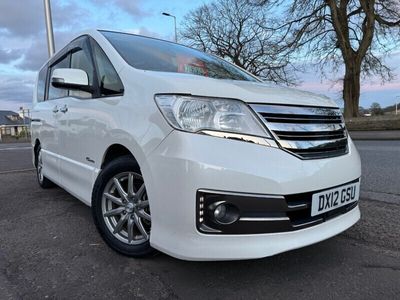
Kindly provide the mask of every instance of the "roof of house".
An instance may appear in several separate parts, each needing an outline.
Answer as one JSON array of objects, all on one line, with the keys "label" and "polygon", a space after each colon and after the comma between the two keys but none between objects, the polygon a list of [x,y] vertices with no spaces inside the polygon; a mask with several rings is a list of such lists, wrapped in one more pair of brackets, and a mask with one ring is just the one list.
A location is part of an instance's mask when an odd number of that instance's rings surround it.
[{"label": "roof of house", "polygon": [[12,125],[16,126],[21,125],[29,125],[30,123],[30,119],[27,117],[25,117],[25,123],[22,117],[20,117],[18,113],[12,111],[0,110],[0,126],[3,125]]}]

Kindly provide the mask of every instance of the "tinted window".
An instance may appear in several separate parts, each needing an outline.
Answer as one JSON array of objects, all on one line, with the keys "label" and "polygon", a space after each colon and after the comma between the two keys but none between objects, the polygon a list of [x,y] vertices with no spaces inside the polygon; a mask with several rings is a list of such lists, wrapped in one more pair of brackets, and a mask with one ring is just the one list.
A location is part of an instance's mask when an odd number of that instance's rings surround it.
[{"label": "tinted window", "polygon": [[[84,71],[88,74],[89,84],[91,86],[93,86],[94,70],[94,68],[92,62],[91,57],[86,47],[85,48],[72,53],[71,56],[71,68],[78,69],[80,69]],[[70,95],[73,96],[83,98],[92,98],[92,94],[88,92],[81,91],[75,90],[70,90]]]},{"label": "tinted window", "polygon": [[47,67],[43,67],[45,68],[41,69],[38,75],[37,90],[37,101],[40,102],[44,101],[45,93],[46,83]]},{"label": "tinted window", "polygon": [[194,49],[169,42],[130,34],[102,31],[102,33],[125,60],[129,64],[134,67],[139,69],[157,71],[186,73],[221,79],[227,79],[251,81],[256,81],[253,77],[244,72],[240,69],[222,59],[215,57]]},{"label": "tinted window", "polygon": [[93,53],[94,59],[97,69],[98,80],[100,91],[100,95],[103,96],[118,95],[123,93],[124,89],[121,81],[118,75],[113,66],[106,55],[103,51],[97,44],[94,40],[92,44],[93,49]]},{"label": "tinted window", "polygon": [[[68,96],[68,90],[54,87],[52,85],[49,81],[48,98],[49,100]],[[55,69],[62,68],[69,68],[70,62],[70,55],[68,55],[65,57],[50,68],[50,80],[52,74]]]}]

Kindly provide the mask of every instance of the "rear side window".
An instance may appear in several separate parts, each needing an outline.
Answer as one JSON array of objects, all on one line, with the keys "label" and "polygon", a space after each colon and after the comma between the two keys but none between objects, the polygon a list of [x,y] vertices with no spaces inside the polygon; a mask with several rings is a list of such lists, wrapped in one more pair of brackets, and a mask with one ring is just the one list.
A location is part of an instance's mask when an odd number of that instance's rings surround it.
[{"label": "rear side window", "polygon": [[[68,90],[54,87],[52,85],[49,81],[48,100],[60,98],[69,96],[68,95]],[[62,68],[69,68],[70,62],[70,55],[67,55],[62,59],[51,67],[50,70],[50,80],[52,74],[55,69]]]},{"label": "rear side window", "polygon": [[45,67],[40,70],[38,75],[37,90],[37,102],[41,102],[44,101],[45,97],[46,79],[47,71],[47,67]]},{"label": "rear side window", "polygon": [[94,60],[97,67],[97,71],[99,87],[100,91],[100,96],[105,96],[120,95],[123,93],[124,89],[123,85],[116,71],[106,55],[97,43],[93,40],[92,45]]}]

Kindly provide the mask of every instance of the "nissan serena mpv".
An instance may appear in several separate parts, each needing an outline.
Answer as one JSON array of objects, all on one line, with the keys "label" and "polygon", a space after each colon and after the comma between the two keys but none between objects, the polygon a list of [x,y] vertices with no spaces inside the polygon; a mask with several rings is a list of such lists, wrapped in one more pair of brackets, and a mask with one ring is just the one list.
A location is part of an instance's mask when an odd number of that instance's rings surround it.
[{"label": "nissan serena mpv", "polygon": [[315,243],[338,234],[356,223],[361,218],[358,205],[361,172],[359,155],[346,130],[341,112],[335,103],[326,97],[265,83],[247,72],[220,58],[171,42],[126,33],[93,30],[83,33],[52,57],[39,71],[33,103],[32,135],[33,159],[40,187],[47,188],[55,183],[91,207],[95,224],[101,236],[110,247],[123,254],[136,257],[152,254],[156,249],[178,258],[190,260],[223,260],[261,258]]}]

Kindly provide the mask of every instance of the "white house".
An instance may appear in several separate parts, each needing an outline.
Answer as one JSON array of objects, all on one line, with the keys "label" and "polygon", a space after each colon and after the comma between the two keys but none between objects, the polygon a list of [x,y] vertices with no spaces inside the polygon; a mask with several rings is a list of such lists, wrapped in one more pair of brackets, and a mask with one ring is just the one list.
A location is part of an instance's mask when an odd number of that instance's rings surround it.
[{"label": "white house", "polygon": [[18,137],[24,132],[29,132],[30,126],[30,119],[27,117],[22,117],[17,113],[12,111],[8,111],[0,110],[0,141],[8,137]]}]

